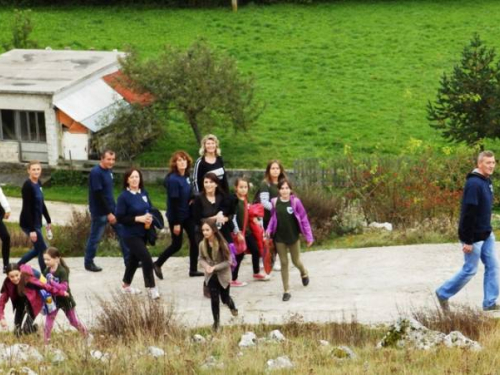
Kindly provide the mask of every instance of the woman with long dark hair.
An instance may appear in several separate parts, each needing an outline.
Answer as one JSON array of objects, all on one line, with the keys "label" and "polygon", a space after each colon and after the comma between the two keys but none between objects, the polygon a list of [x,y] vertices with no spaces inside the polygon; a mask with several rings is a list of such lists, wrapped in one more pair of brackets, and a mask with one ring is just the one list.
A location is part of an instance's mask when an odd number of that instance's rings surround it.
[{"label": "woman with long dark hair", "polygon": [[6,273],[6,268],[9,263],[10,251],[10,242],[11,238],[6,226],[3,220],[8,220],[11,213],[11,209],[9,204],[1,188],[0,189],[0,239],[2,242],[2,250],[3,268],[3,272]]},{"label": "woman with long dark hair", "polygon": [[230,295],[230,282],[231,278],[230,263],[230,251],[227,243],[217,227],[214,219],[203,220],[201,228],[203,234],[203,238],[199,245],[199,261],[205,272],[205,285],[208,286],[210,292],[212,313],[214,321],[213,326],[214,330],[219,329],[220,319],[220,303],[219,299],[228,306],[233,316],[238,316],[238,311]]},{"label": "woman with long dark hair", "polygon": [[155,273],[161,280],[163,277],[161,267],[171,256],[181,249],[183,238],[183,229],[189,238],[190,256],[190,261],[189,276],[203,276],[203,272],[198,272],[198,246],[195,240],[195,224],[191,212],[190,206],[194,197],[193,194],[189,176],[190,168],[192,164],[192,160],[188,153],[184,151],[176,151],[170,159],[169,166],[169,172],[165,178],[164,183],[167,195],[167,212],[166,214],[169,225],[172,241],[171,243],[158,258],[153,265]]},{"label": "woman with long dark hair", "polygon": [[153,218],[151,214],[152,206],[147,192],[144,188],[143,178],[140,170],[136,168],[132,168],[124,174],[123,187],[124,189],[117,200],[116,215],[118,222],[124,224],[123,237],[126,245],[130,251],[130,255],[128,260],[123,278],[122,292],[132,294],[141,293],[138,289],[131,287],[132,280],[140,262],[142,263],[142,267],[145,286],[151,299],[157,299],[160,297],[159,292],[156,286],[153,271],[153,263],[151,255],[146,246],[146,239],[147,231],[153,223]]}]

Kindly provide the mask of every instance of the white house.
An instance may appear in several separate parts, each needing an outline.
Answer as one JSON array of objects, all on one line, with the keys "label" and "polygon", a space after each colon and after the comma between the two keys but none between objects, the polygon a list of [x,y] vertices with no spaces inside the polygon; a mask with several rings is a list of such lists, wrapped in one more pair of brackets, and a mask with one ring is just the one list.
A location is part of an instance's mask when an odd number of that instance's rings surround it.
[{"label": "white house", "polygon": [[109,83],[109,77],[114,77],[119,69],[118,57],[125,54],[118,52],[57,50],[23,50],[15,49],[0,55],[0,162],[22,162],[35,159],[56,166],[60,160],[87,160],[89,152],[89,140],[92,133],[98,131],[105,118],[109,118],[117,106],[129,104]]}]

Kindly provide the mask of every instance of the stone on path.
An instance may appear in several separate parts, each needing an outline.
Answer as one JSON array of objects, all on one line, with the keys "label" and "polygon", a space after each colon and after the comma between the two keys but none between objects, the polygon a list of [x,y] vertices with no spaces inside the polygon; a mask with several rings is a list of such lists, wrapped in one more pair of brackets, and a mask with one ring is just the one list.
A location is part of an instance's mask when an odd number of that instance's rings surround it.
[{"label": "stone on path", "polygon": [[286,339],[284,335],[278,330],[274,330],[269,333],[269,339],[272,340],[280,342],[282,342],[286,341]]},{"label": "stone on path", "polygon": [[272,370],[289,369],[295,367],[288,356],[280,356],[275,359],[271,359],[267,361],[267,366],[268,370]]},{"label": "stone on path", "polygon": [[248,347],[255,346],[256,344],[257,337],[256,337],[255,333],[251,332],[246,332],[241,338],[241,339],[238,345],[241,347]]}]

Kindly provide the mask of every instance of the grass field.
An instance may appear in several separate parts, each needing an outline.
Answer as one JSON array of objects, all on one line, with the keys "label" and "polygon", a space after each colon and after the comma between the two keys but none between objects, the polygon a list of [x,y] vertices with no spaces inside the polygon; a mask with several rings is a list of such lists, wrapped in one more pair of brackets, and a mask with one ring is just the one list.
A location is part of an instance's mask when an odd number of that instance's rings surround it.
[{"label": "grass field", "polygon": [[[341,153],[345,143],[356,152],[364,154],[378,153],[399,154],[411,137],[441,145],[445,143],[427,123],[425,107],[428,99],[434,99],[440,76],[459,60],[462,48],[476,31],[491,46],[500,47],[500,3],[496,1],[448,1],[350,1],[308,6],[287,5],[243,7],[236,15],[228,9],[207,9],[193,10],[125,8],[38,8],[33,11],[35,27],[32,37],[41,47],[110,50],[116,48],[122,50],[128,45],[135,46],[144,58],[155,56],[166,43],[185,47],[197,38],[204,37],[213,45],[235,57],[243,71],[256,74],[259,99],[266,103],[266,110],[249,134],[235,136],[230,132],[213,130],[222,137],[223,154],[230,167],[263,167],[267,159],[276,157],[282,159],[291,168],[294,159],[306,157],[333,157]],[[191,132],[180,119],[168,124],[168,133],[140,157],[142,161],[151,164],[163,164],[171,152],[179,148],[186,149],[194,155],[198,149]],[[8,40],[12,9],[0,9],[0,41]]]}]

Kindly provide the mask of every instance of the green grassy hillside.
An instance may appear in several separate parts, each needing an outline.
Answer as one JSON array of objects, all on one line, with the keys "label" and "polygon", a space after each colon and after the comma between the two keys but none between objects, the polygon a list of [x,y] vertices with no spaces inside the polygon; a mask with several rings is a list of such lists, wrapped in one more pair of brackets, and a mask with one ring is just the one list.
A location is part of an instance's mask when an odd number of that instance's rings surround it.
[{"label": "green grassy hillside", "polygon": [[[425,107],[428,99],[434,99],[442,71],[450,71],[474,32],[478,32],[488,45],[500,48],[500,1],[434,1],[350,1],[308,6],[284,5],[241,8],[236,15],[227,9],[179,10],[172,9],[100,8],[57,9],[41,8],[34,10],[35,30],[32,36],[42,47],[84,49],[123,49],[128,45],[134,45],[144,57],[152,57],[167,43],[185,47],[198,37],[204,37],[217,48],[226,51],[237,59],[242,70],[256,74],[259,98],[267,104],[266,110],[249,134],[239,135],[218,133],[222,138],[223,155],[231,167],[262,167],[269,158],[280,157],[290,168],[294,159],[313,156],[330,157],[341,153],[344,144],[350,145],[355,152],[398,154],[411,137],[425,140],[433,144],[446,144],[427,123]],[[141,160],[152,163],[163,163],[174,149],[183,148],[195,155],[197,148],[190,130],[179,120],[169,124],[167,135],[142,156]],[[7,41],[12,9],[0,9],[0,40]]]}]

